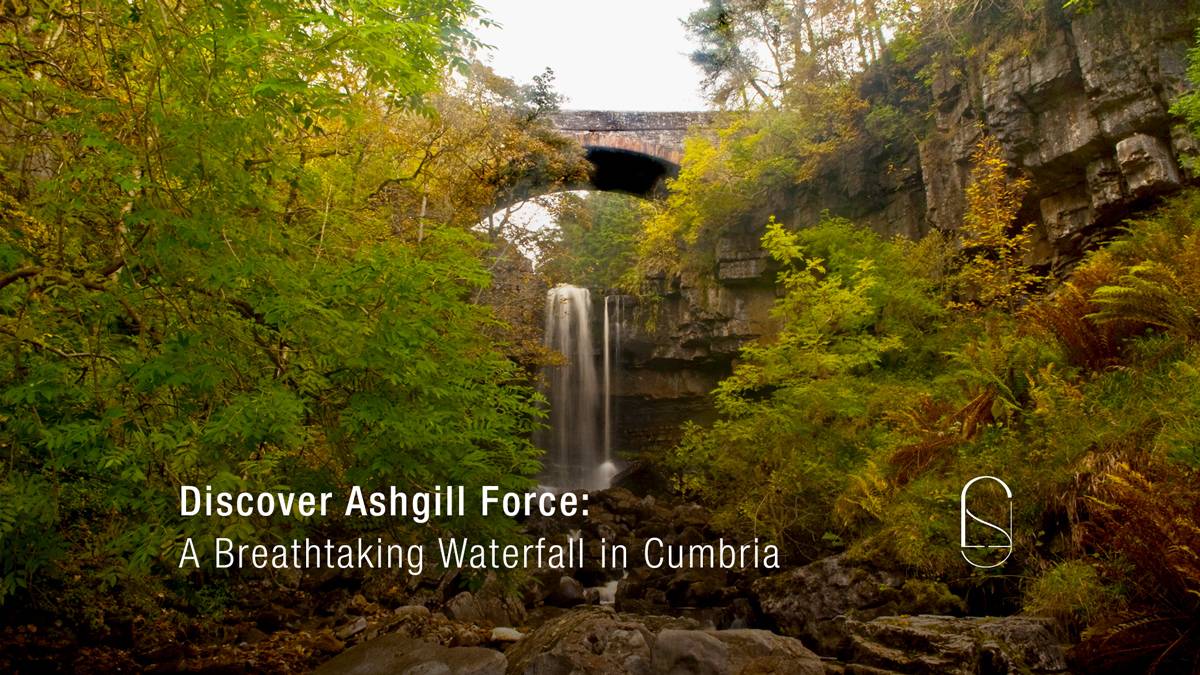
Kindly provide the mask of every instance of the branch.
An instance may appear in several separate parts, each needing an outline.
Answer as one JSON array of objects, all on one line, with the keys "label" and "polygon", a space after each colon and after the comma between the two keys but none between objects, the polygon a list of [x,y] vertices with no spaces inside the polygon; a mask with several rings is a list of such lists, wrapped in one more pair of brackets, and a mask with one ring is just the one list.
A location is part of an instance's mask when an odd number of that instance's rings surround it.
[{"label": "branch", "polygon": [[19,341],[30,345],[42,351],[47,351],[63,358],[71,359],[75,358],[98,359],[103,359],[119,366],[120,362],[114,357],[110,355],[87,352],[66,352],[38,340],[20,337],[13,331],[6,329],[0,329],[0,333],[5,334],[17,339]]},{"label": "branch", "polygon": [[16,270],[5,276],[0,278],[0,289],[1,289],[19,280],[35,276],[43,272],[45,268],[36,267],[27,267]]}]

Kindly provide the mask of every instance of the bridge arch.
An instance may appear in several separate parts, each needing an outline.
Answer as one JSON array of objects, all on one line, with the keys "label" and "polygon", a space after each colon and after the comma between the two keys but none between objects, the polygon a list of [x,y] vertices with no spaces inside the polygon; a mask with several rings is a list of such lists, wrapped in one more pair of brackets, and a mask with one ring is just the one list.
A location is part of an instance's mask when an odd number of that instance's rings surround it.
[{"label": "bridge arch", "polygon": [[677,175],[683,155],[683,139],[691,129],[711,127],[713,113],[704,112],[588,111],[560,111],[551,116],[552,125],[562,134],[573,138],[582,145],[593,168],[590,184],[579,188],[621,192],[649,198],[665,195],[664,179]]},{"label": "bridge arch", "polygon": [[517,182],[508,189],[501,200],[492,206],[493,213],[502,212],[517,204],[555,192],[578,191],[613,191],[649,199],[658,199],[666,196],[666,179],[678,175],[683,154],[683,141],[690,131],[712,128],[716,113],[709,112],[582,111],[568,110],[552,113],[549,117],[550,123],[559,134],[576,140],[583,148],[591,169],[587,180],[575,183],[548,185],[539,182],[536,178]]}]

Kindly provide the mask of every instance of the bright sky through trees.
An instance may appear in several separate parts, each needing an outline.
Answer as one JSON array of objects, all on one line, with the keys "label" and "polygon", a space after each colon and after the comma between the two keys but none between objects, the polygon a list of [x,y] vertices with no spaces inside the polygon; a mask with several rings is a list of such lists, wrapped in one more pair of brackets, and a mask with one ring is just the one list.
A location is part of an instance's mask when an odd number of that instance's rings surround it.
[{"label": "bright sky through trees", "polygon": [[696,110],[708,108],[699,93],[700,74],[687,58],[693,48],[680,21],[702,4],[696,0],[611,0],[601,3],[578,0],[480,0],[480,4],[499,26],[479,30],[480,39],[495,48],[480,56],[500,74],[525,83],[549,65],[555,72],[557,89],[568,98],[563,107],[571,109],[653,110]]}]

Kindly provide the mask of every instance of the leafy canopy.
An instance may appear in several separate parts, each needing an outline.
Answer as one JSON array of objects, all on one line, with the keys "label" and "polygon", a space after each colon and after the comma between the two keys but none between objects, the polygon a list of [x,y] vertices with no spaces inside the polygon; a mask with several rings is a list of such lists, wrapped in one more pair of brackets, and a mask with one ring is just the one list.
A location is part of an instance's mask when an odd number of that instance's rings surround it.
[{"label": "leafy canopy", "polygon": [[[148,571],[175,570],[185,536],[271,539],[318,523],[179,519],[178,485],[211,484],[216,490],[322,489],[393,483],[412,490],[449,482],[524,487],[537,469],[536,453],[527,440],[537,412],[522,374],[490,338],[496,319],[471,299],[489,281],[476,236],[440,220],[404,226],[402,200],[378,187],[411,175],[423,148],[395,144],[397,127],[417,112],[436,115],[427,98],[475,41],[463,26],[477,11],[467,0],[135,3],[89,0],[26,6],[24,15],[0,18],[0,212],[0,448],[0,602],[52,587],[135,590],[149,582]],[[504,523],[473,521],[461,527],[503,535]]]}]

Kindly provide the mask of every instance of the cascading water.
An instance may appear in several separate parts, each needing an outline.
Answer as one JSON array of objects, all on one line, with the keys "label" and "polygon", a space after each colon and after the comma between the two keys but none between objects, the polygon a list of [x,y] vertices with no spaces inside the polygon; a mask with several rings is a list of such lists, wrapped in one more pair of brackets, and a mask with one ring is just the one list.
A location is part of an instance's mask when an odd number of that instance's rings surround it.
[{"label": "cascading water", "polygon": [[587,289],[560,284],[547,292],[546,307],[545,346],[563,355],[565,363],[546,368],[547,395],[550,405],[549,428],[539,436],[539,444],[546,450],[544,483],[558,489],[602,489],[608,487],[617,470],[613,456],[614,400],[614,371],[621,347],[622,296],[605,297],[603,312],[602,360],[603,368],[602,381],[597,374],[591,319],[592,307],[590,293]]},{"label": "cascading water", "polygon": [[566,489],[589,489],[606,487],[598,469],[600,464],[598,426],[600,395],[591,329],[591,303],[589,290],[567,285],[560,285],[548,291],[546,304],[545,345],[565,357],[565,363],[547,368],[548,398],[550,404],[549,429],[542,436],[542,445],[546,452],[544,481],[550,486]]},{"label": "cascading water", "polygon": [[612,440],[615,427],[614,408],[614,367],[618,362],[621,351],[623,296],[605,296],[604,302],[603,379],[604,388],[603,395],[604,406],[603,461],[599,470],[606,485],[618,471],[613,458],[613,445]]}]

